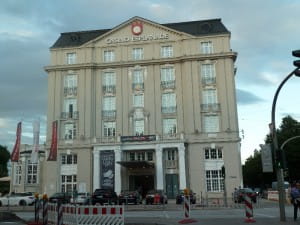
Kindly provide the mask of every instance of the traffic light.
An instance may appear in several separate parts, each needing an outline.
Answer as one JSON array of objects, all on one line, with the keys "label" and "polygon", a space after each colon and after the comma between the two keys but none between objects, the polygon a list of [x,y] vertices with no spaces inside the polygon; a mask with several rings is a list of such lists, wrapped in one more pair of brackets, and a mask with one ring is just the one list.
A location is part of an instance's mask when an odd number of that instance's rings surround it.
[{"label": "traffic light", "polygon": [[221,169],[221,174],[224,179],[226,175],[224,164]]},{"label": "traffic light", "polygon": [[[296,65],[297,69],[294,73],[296,76],[300,76],[300,60],[295,60],[293,63],[295,67]],[[294,50],[293,52],[292,50],[292,55],[296,57],[300,58],[300,50]]]}]

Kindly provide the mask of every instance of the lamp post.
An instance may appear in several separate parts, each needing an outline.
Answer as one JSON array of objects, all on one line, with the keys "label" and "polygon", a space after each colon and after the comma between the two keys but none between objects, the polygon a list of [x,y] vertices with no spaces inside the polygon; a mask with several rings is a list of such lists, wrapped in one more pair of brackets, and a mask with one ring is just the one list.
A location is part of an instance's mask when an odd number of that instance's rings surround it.
[{"label": "lamp post", "polygon": [[[280,217],[280,221],[286,221],[285,210],[285,192],[284,187],[283,170],[285,166],[284,157],[284,153],[281,148],[278,147],[278,140],[276,131],[275,114],[276,104],[279,93],[281,89],[288,79],[292,77],[293,75],[300,76],[300,60],[295,60],[294,64],[297,68],[295,69],[289,74],[287,76],[280,84],[275,93],[272,105],[271,120],[271,124],[273,148],[273,153],[275,156],[275,163],[276,167],[277,181],[279,200]],[[293,51],[293,56],[300,57],[300,50],[295,50],[297,51]]]}]

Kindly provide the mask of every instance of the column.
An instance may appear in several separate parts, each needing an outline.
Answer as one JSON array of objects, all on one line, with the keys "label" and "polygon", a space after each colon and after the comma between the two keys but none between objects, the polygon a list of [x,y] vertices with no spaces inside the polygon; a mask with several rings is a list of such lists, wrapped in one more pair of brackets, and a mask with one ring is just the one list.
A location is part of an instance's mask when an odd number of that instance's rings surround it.
[{"label": "column", "polygon": [[93,189],[92,191],[96,190],[95,189],[100,187],[100,151],[95,151],[94,149],[93,154],[93,161],[94,159],[93,166]]},{"label": "column", "polygon": [[117,163],[116,162],[121,161],[121,149],[119,145],[114,151],[115,155],[115,191],[117,194],[120,194],[121,190],[121,165]]},{"label": "column", "polygon": [[178,147],[179,163],[179,189],[181,190],[185,189],[187,184],[186,183],[186,174],[185,157],[185,149],[184,144],[180,144]]},{"label": "column", "polygon": [[163,166],[162,159],[163,161],[162,152],[162,147],[159,145],[157,145],[156,148],[156,179],[156,189],[158,190],[162,190],[164,189],[163,184]]}]

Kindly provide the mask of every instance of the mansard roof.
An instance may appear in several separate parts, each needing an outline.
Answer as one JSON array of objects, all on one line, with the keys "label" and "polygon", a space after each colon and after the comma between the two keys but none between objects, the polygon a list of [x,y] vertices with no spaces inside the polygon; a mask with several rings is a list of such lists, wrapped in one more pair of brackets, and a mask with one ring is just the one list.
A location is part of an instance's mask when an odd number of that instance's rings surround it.
[{"label": "mansard roof", "polygon": [[[191,21],[174,23],[158,24],[160,25],[174,30],[179,32],[183,32],[195,36],[215,35],[220,34],[230,34],[230,33],[220,20],[222,19],[212,19],[208,20]],[[86,31],[70,32],[62,33],[58,39],[51,48],[57,48],[76,47],[80,46],[92,40],[113,30],[113,29],[108,29],[94,30]],[[139,18],[145,20],[145,19],[138,17],[133,18]]]}]

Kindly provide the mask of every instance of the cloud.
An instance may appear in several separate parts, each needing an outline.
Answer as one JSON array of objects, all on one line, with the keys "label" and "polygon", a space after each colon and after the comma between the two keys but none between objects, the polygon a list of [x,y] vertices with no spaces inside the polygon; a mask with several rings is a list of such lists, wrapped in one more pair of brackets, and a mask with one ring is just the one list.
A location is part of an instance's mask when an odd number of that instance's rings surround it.
[{"label": "cloud", "polygon": [[251,92],[239,89],[235,90],[237,91],[237,103],[240,105],[245,105],[254,104],[265,101],[259,97],[255,95]]}]

